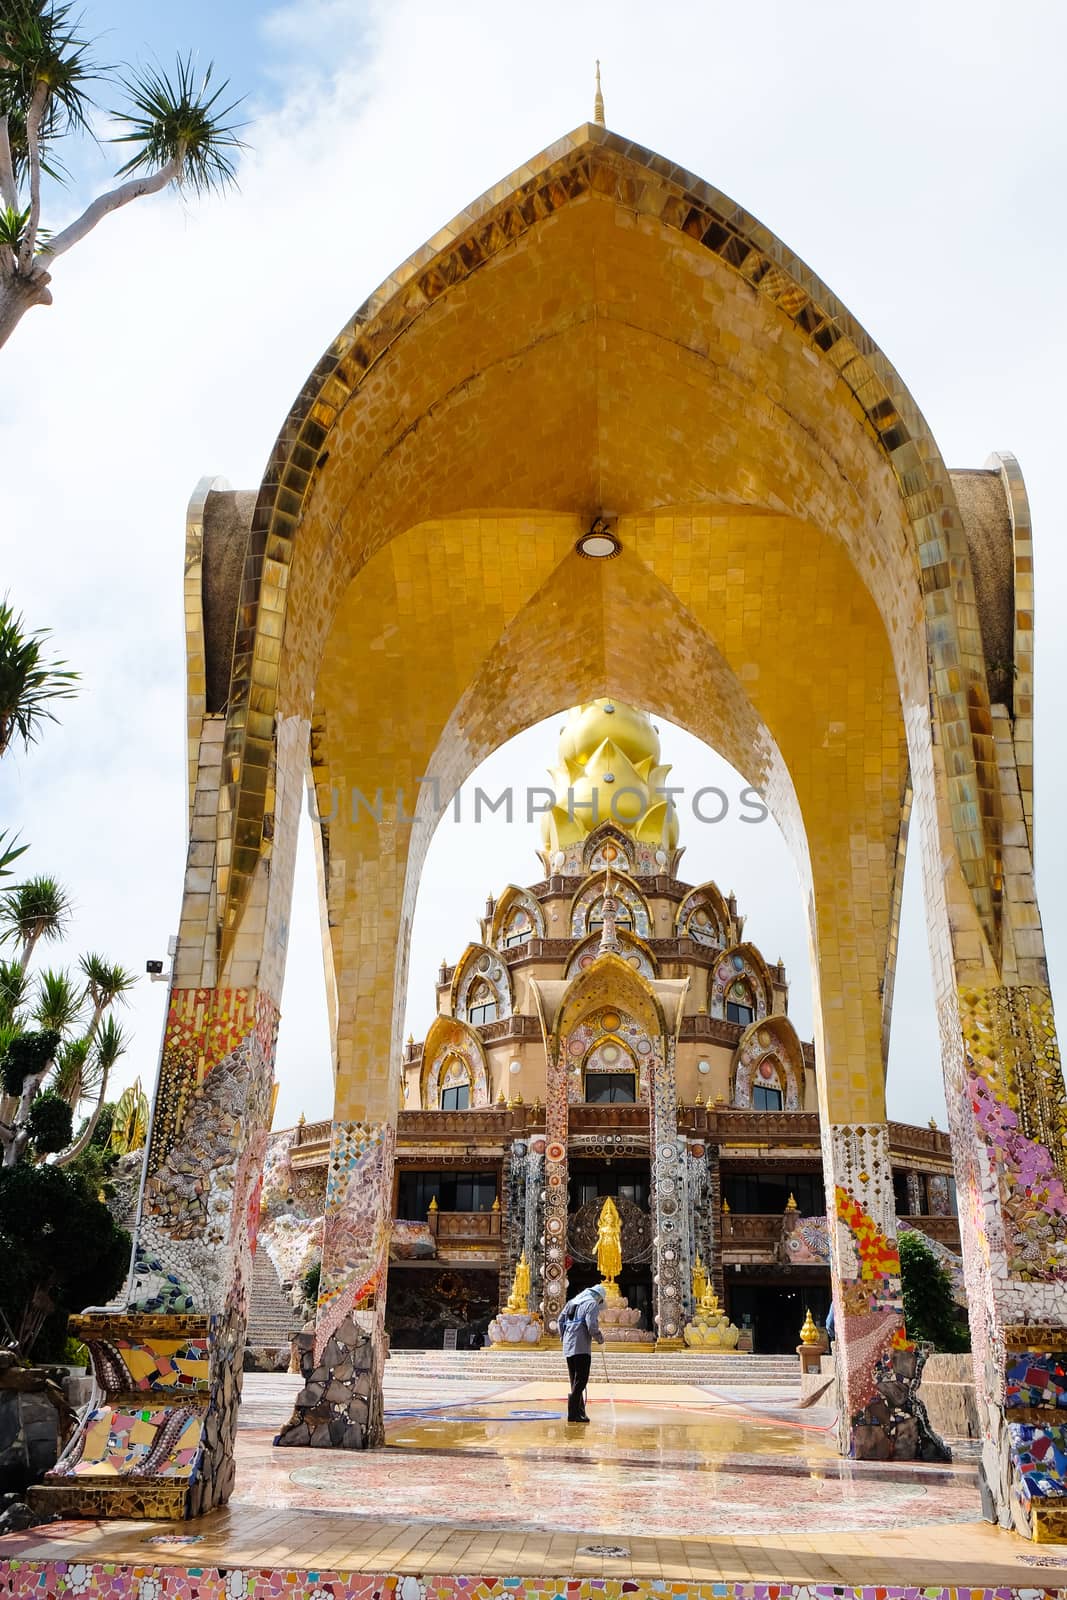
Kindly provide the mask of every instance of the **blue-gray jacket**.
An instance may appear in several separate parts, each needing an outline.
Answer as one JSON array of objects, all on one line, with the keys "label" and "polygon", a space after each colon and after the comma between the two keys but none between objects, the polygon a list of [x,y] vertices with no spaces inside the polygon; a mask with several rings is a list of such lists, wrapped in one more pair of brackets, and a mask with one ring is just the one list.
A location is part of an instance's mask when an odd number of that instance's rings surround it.
[{"label": "blue-gray jacket", "polygon": [[591,1342],[594,1337],[599,1343],[603,1343],[603,1337],[599,1329],[599,1315],[604,1301],[594,1287],[581,1292],[565,1304],[559,1320],[563,1354],[567,1356],[591,1353]]}]

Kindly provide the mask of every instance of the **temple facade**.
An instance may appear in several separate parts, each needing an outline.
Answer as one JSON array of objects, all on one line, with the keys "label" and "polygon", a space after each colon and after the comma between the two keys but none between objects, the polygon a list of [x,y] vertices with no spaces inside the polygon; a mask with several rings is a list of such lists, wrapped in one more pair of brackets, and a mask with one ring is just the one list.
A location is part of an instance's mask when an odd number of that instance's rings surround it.
[{"label": "temple facade", "polygon": [[[794,1349],[807,1309],[821,1323],[830,1303],[829,1250],[819,1128],[816,1052],[791,1023],[786,969],[748,938],[738,900],[712,882],[694,885],[681,878],[678,815],[658,793],[669,783],[658,731],[643,711],[603,698],[574,708],[566,719],[552,776],[557,803],[543,815],[539,881],[489,896],[476,938],[437,974],[436,1015],[423,1041],[404,1047],[385,1325],[396,1347],[478,1344],[512,1297],[516,1267],[524,1255],[530,1274],[523,1307],[532,1320],[506,1325],[515,1339],[550,1338],[563,1298],[594,1280],[598,1216],[607,1196],[622,1218],[623,1264],[618,1283],[645,1347],[678,1348],[694,1313],[702,1268],[739,1334],[739,1348],[771,1353]],[[960,1248],[948,1134],[892,1122],[890,1147],[897,1220],[921,1229],[954,1255]],[[316,1169],[325,1187],[329,1123],[276,1135],[314,1205]],[[290,1204],[265,1215],[262,1239],[273,1256],[273,1217],[292,1227]],[[252,1323],[250,1341],[268,1337]]]}]

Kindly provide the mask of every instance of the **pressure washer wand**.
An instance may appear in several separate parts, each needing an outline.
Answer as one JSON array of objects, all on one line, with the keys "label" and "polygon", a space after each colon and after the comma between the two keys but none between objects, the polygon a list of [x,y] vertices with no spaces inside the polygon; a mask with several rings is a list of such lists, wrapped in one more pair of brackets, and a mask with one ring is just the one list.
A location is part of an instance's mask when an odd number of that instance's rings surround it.
[{"label": "pressure washer wand", "polygon": [[617,1416],[614,1398],[611,1392],[611,1383],[609,1371],[606,1359],[606,1352],[605,1347],[602,1343],[600,1346],[605,1381],[608,1386],[608,1397],[612,1407],[613,1421],[613,1432],[617,1432]]}]

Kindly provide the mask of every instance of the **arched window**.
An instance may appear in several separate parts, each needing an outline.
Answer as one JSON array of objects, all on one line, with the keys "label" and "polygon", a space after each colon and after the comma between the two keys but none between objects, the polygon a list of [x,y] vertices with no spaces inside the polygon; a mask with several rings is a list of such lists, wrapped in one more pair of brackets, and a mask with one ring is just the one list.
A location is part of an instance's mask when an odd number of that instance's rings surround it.
[{"label": "arched window", "polygon": [[528,911],[520,906],[512,912],[507,921],[501,943],[504,949],[513,948],[527,943],[532,935],[533,929]]},{"label": "arched window", "polygon": [[470,1024],[476,1026],[493,1022],[498,1018],[499,1010],[496,992],[485,979],[478,979],[469,989],[467,1004],[467,1019]]},{"label": "arched window", "polygon": [[[617,896],[612,896],[615,900],[615,925],[617,929],[633,929],[633,917],[630,907]],[[604,919],[603,912],[604,897],[602,894],[593,904],[590,910],[588,924],[590,931],[602,928]]]},{"label": "arched window", "polygon": [[617,1036],[608,1036],[596,1044],[587,1055],[584,1070],[585,1102],[591,1104],[636,1103],[638,1084],[637,1062],[629,1050]]},{"label": "arched window", "polygon": [[732,983],[727,991],[725,1004],[726,1020],[746,1027],[755,1019],[756,1013],[755,999],[750,982],[743,977]]},{"label": "arched window", "polygon": [[456,1058],[446,1063],[441,1075],[439,1097],[439,1108],[444,1111],[466,1110],[470,1108],[471,1100],[471,1085],[470,1074],[466,1064]]},{"label": "arched window", "polygon": [[781,1076],[777,1062],[769,1058],[764,1058],[759,1064],[753,1077],[751,1105],[753,1109],[782,1110],[784,1101]]},{"label": "arched window", "polygon": [[636,1074],[631,1072],[589,1074],[586,1079],[586,1103],[593,1104],[624,1103],[636,1104]]}]

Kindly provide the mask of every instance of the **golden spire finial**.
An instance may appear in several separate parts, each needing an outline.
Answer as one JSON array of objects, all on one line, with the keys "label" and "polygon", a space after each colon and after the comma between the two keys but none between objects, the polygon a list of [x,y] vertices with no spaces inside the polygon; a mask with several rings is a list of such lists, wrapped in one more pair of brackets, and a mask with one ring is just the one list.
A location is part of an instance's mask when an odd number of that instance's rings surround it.
[{"label": "golden spire finial", "polygon": [[605,115],[603,95],[601,87],[600,62],[597,58],[596,63],[596,86],[594,102],[594,124],[605,127]]}]

